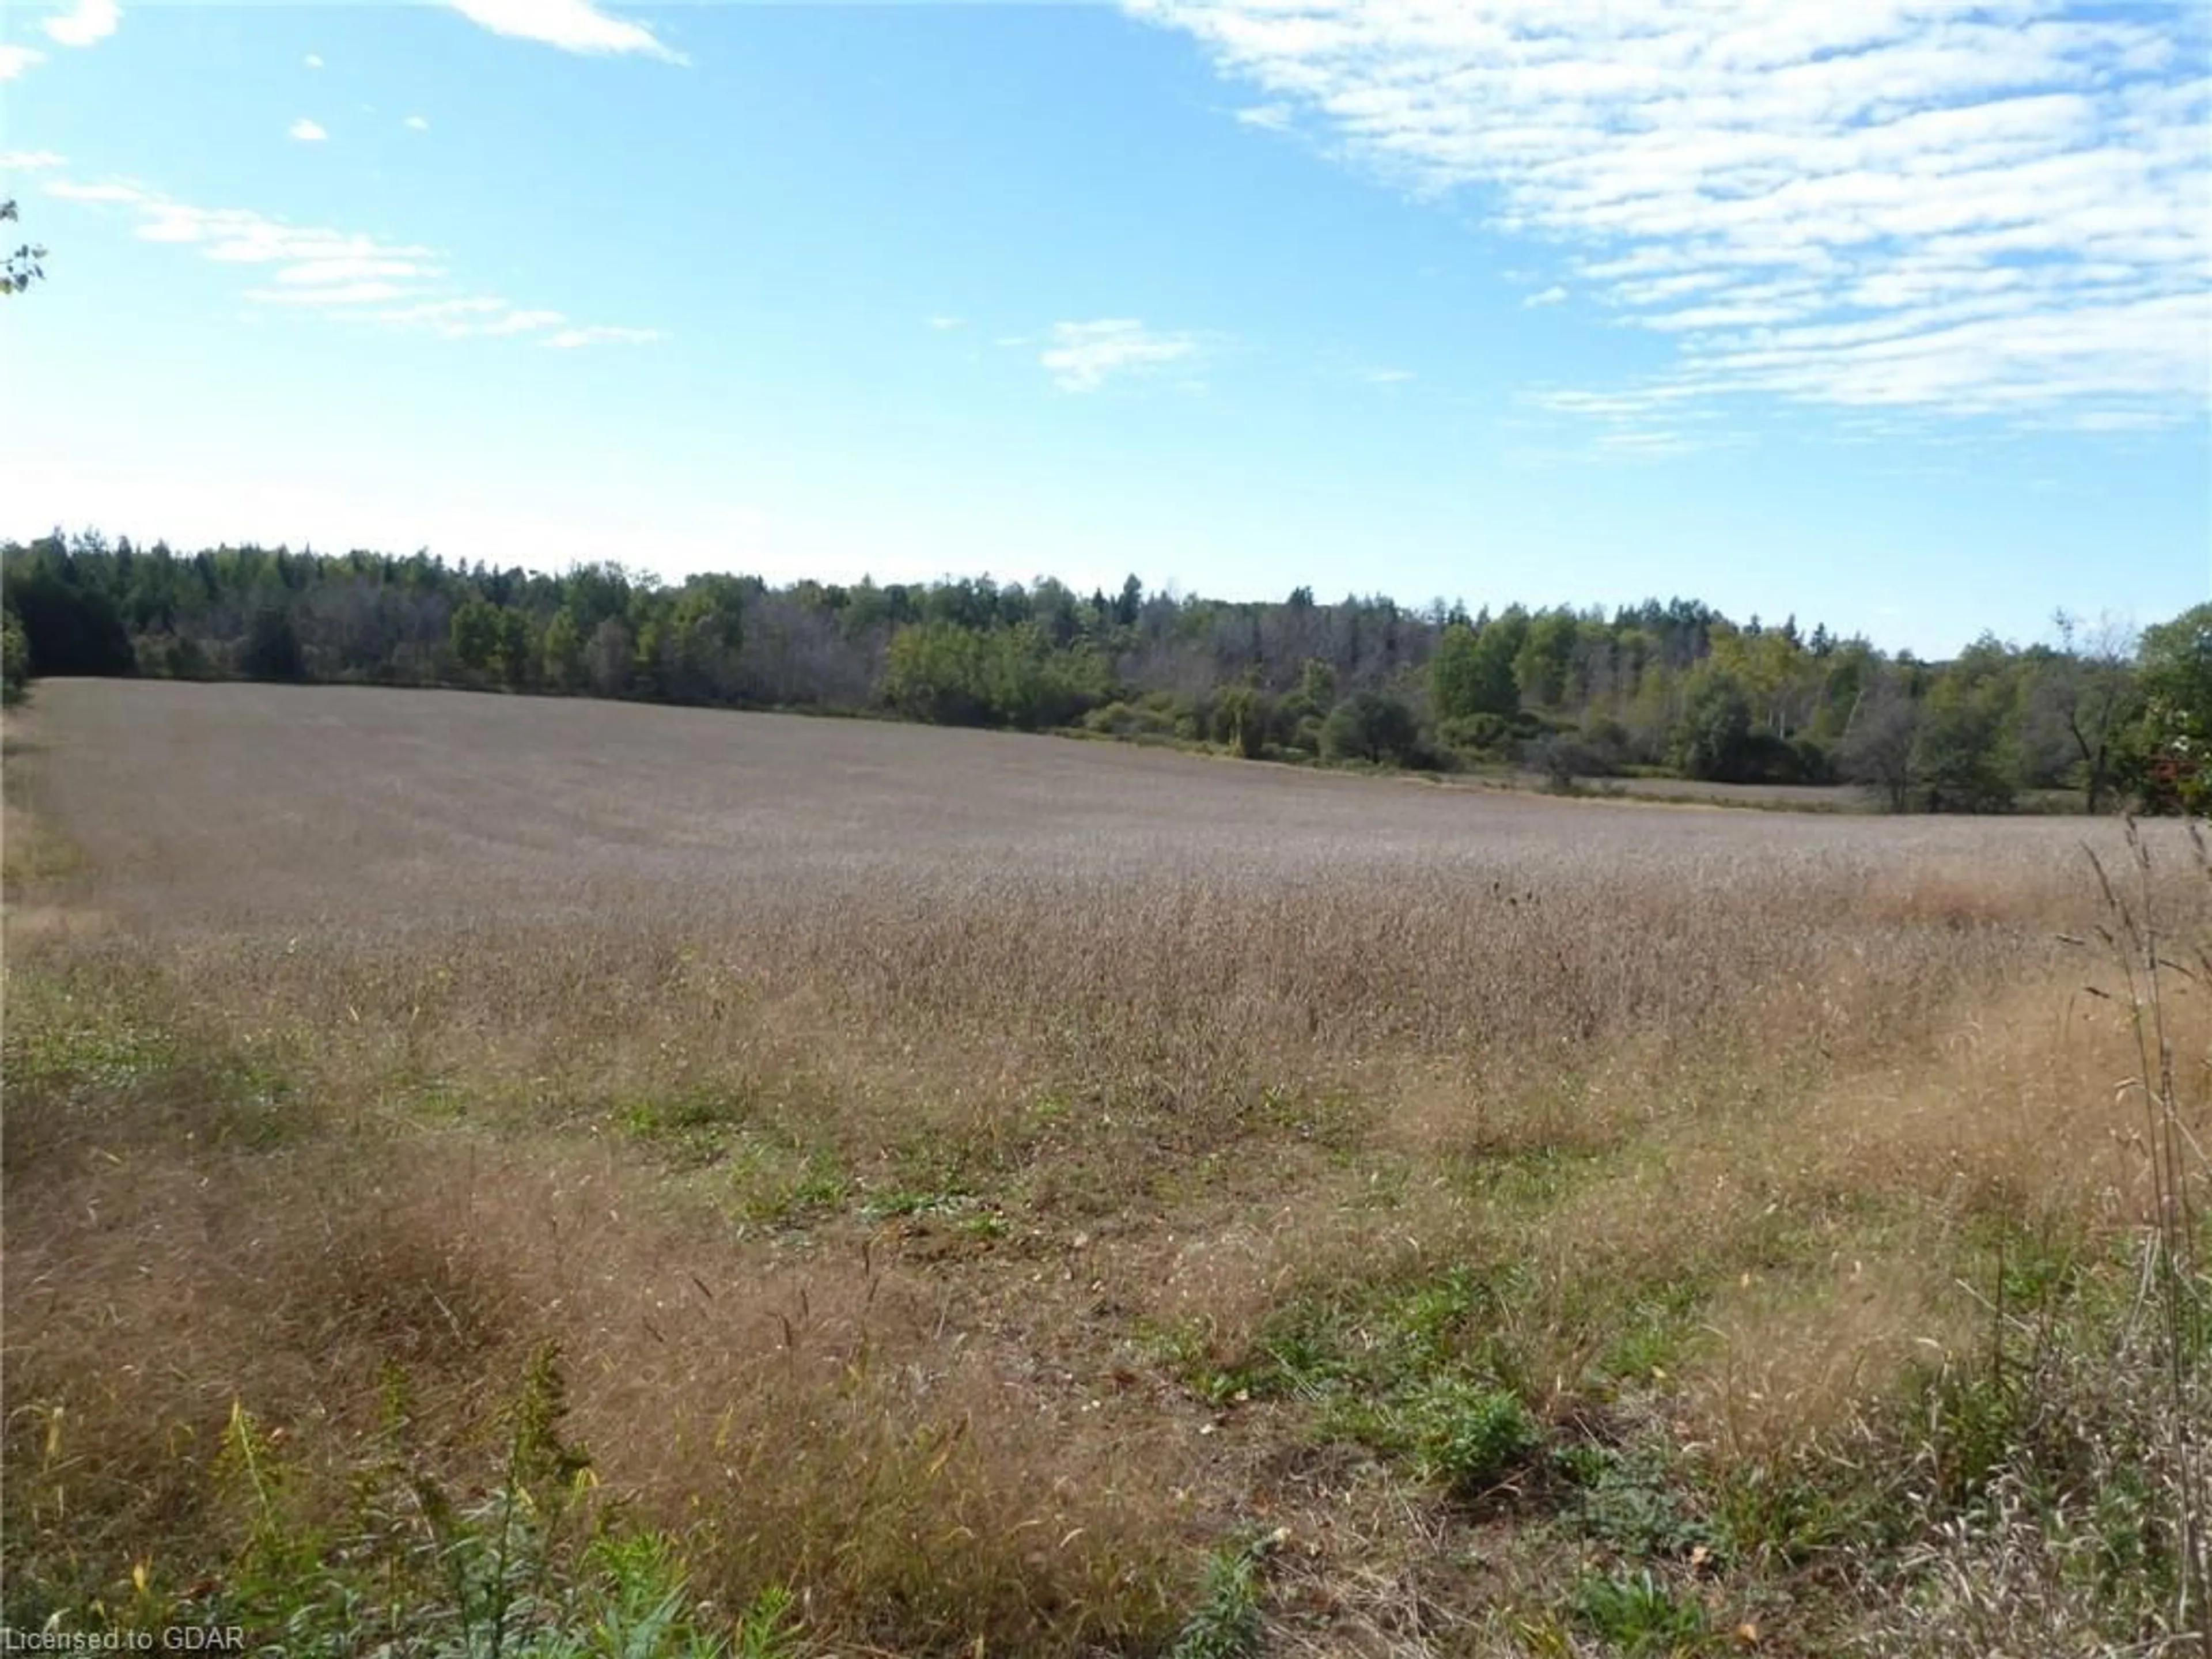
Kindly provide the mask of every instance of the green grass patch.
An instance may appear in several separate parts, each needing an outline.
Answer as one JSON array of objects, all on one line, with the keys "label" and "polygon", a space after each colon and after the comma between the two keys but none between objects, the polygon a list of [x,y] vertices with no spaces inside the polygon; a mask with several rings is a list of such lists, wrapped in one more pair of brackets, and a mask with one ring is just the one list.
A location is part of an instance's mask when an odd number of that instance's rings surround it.
[{"label": "green grass patch", "polygon": [[1575,1621],[1626,1659],[1668,1659],[1718,1650],[1711,1622],[1702,1605],[1692,1596],[1679,1595],[1647,1569],[1626,1575],[1587,1574],[1575,1585],[1571,1603]]},{"label": "green grass patch", "polygon": [[617,1109],[613,1118],[624,1138],[645,1146],[678,1168],[696,1168],[716,1163],[729,1154],[737,1138],[758,1117],[758,1103],[751,1091],[736,1085],[702,1085],[636,1099]]},{"label": "green grass patch", "polygon": [[784,1136],[765,1132],[745,1131],[728,1140],[718,1170],[726,1181],[724,1202],[728,1212],[744,1228],[785,1229],[800,1226],[817,1217],[844,1207],[854,1189],[852,1176],[830,1148],[802,1146]]},{"label": "green grass patch", "polygon": [[1199,1602],[1185,1622],[1169,1651],[1169,1659],[1253,1659],[1262,1651],[1264,1632],[1262,1608],[1264,1563],[1276,1540],[1272,1535],[1223,1544],[1208,1558]]},{"label": "green grass patch", "polygon": [[9,1094],[10,1168],[18,1170],[52,1151],[71,1146],[115,1155],[150,1142],[168,1141],[196,1152],[227,1148],[264,1150],[293,1142],[318,1126],[317,1103],[295,1066],[297,1034],[276,1032],[251,1042],[220,1040],[191,1029],[161,985],[145,978],[10,965],[6,978],[7,1018],[0,1050]]}]

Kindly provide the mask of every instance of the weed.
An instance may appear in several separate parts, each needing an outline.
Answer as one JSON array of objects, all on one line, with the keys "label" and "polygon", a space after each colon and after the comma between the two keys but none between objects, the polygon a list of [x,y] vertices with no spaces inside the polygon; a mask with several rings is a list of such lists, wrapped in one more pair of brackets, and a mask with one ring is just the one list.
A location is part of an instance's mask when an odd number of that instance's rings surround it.
[{"label": "weed", "polygon": [[1206,1565],[1200,1603],[1187,1620],[1170,1649],[1170,1659],[1250,1659],[1260,1651],[1263,1631],[1261,1567],[1276,1539],[1270,1536],[1224,1544],[1213,1552]]},{"label": "weed", "polygon": [[1565,1512],[1568,1522],[1579,1534],[1637,1559],[1722,1559],[1728,1551],[1723,1530],[1697,1513],[1692,1495],[1695,1477],[1680,1467],[1680,1455],[1663,1441],[1647,1435],[1616,1447],[1586,1441],[1564,1446],[1554,1454],[1555,1464],[1575,1488]]},{"label": "weed", "polygon": [[1675,1656],[1697,1652],[1711,1635],[1709,1620],[1701,1605],[1689,1598],[1679,1597],[1646,1568],[1631,1575],[1586,1574],[1575,1588],[1571,1607],[1578,1621],[1628,1659]]}]

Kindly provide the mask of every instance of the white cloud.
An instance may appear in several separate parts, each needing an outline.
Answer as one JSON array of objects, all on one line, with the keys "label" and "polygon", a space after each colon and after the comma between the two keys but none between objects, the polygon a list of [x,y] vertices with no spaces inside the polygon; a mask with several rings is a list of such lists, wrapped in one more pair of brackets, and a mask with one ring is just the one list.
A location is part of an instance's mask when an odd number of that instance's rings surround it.
[{"label": "white cloud", "polygon": [[565,330],[545,339],[543,344],[557,349],[574,349],[606,343],[647,343],[664,338],[662,332],[656,330],[621,326],[596,325]]},{"label": "white cloud", "polygon": [[417,114],[406,117],[404,123],[404,126],[412,131],[422,131],[428,130],[430,123],[428,118]]},{"label": "white cloud", "polygon": [[1202,343],[1191,333],[1156,333],[1137,319],[1111,319],[1082,322],[1061,322],[1053,325],[1050,342],[1039,359],[1060,390],[1075,392],[1095,392],[1114,378],[1147,375],[1174,365],[1192,363],[1202,355]]},{"label": "white cloud", "polygon": [[587,0],[450,0],[455,10],[486,29],[502,35],[541,42],[573,52],[586,54],[641,54],[679,65],[688,61],[641,25],[611,16]]},{"label": "white cloud", "polygon": [[1132,13],[1194,36],[1224,74],[1331,132],[1339,153],[1419,197],[1465,193],[1505,233],[1555,247],[1585,296],[1672,343],[1672,364],[1628,396],[1671,404],[1737,396],[2106,430],[2200,418],[2212,386],[2212,23],[2196,0],[2160,0],[2067,15],[2060,0],[1851,0],[1844,5],[1729,0],[1123,0]]},{"label": "white cloud", "polygon": [[957,317],[939,315],[927,319],[927,325],[931,329],[939,331],[946,331],[957,329],[963,325],[963,319]]},{"label": "white cloud", "polygon": [[1370,384],[1379,385],[1398,384],[1411,381],[1417,377],[1413,371],[1399,368],[1379,368],[1364,371],[1360,378]]},{"label": "white cloud", "polygon": [[1555,284],[1528,296],[1522,302],[1523,308],[1535,308],[1556,305],[1564,301],[1568,296],[1568,290],[1563,286]]},{"label": "white cloud", "polygon": [[146,200],[145,193],[135,186],[117,183],[81,184],[64,179],[54,181],[45,187],[46,193],[57,198],[93,204],[137,204]]},{"label": "white cloud", "polygon": [[306,56],[303,61],[306,68],[312,70],[319,70],[325,67],[325,61],[319,55],[310,53]]},{"label": "white cloud", "polygon": [[0,151],[0,172],[27,172],[48,170],[65,165],[66,158],[55,152],[42,150]]},{"label": "white cloud", "polygon": [[[524,311],[511,310],[494,322],[484,325],[474,331],[489,336],[506,336],[533,331],[559,325],[567,320],[562,313],[549,310]],[[653,337],[659,337],[657,332],[647,331],[631,331],[641,333],[653,333]]]},{"label": "white cloud", "polygon": [[0,44],[0,82],[13,81],[34,64],[44,60],[45,54],[33,48],[8,44]]},{"label": "white cloud", "polygon": [[467,296],[427,301],[374,313],[371,320],[428,331],[448,340],[471,337],[508,337],[556,328],[568,321],[565,314],[555,310],[520,308],[503,299],[488,296]]},{"label": "white cloud", "polygon": [[289,136],[295,140],[306,143],[320,143],[327,138],[327,132],[320,125],[309,118],[302,118],[294,123],[289,130]]},{"label": "white cloud", "polygon": [[1289,106],[1279,102],[1237,109],[1235,118],[1239,124],[1267,131],[1279,131],[1289,129],[1291,120],[1291,112]]},{"label": "white cloud", "polygon": [[488,297],[465,297],[424,301],[402,310],[378,313],[378,320],[399,324],[441,323],[473,314],[507,309],[506,301]]},{"label": "white cloud", "polygon": [[409,291],[398,284],[384,282],[364,282],[331,286],[306,286],[273,289],[247,289],[246,297],[258,303],[292,306],[331,307],[378,303],[401,298]]},{"label": "white cloud", "polygon": [[443,275],[439,268],[401,258],[337,257],[289,266],[276,272],[275,280],[280,284],[289,286],[319,286],[364,281],[398,278],[418,279]]},{"label": "white cloud", "polygon": [[46,20],[42,26],[46,36],[59,45],[77,48],[88,47],[116,32],[121,13],[114,0],[80,0],[71,10]]},{"label": "white cloud", "polygon": [[[251,303],[447,338],[509,337],[543,332],[570,323],[561,311],[520,307],[502,298],[452,293],[442,257],[434,248],[326,228],[296,226],[250,210],[205,208],[173,201],[141,185],[122,181],[82,182],[60,179],[45,185],[47,195],[92,206],[125,209],[137,217],[137,236],[145,241],[196,247],[204,258],[226,267],[271,267],[266,284],[243,290]],[[659,331],[580,323],[550,342],[571,345],[659,339]]]}]

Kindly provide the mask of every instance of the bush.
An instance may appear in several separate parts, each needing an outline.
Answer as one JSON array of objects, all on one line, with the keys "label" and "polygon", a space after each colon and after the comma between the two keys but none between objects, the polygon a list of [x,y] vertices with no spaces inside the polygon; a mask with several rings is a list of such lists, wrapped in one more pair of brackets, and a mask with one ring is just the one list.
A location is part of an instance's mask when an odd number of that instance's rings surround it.
[{"label": "bush", "polygon": [[197,640],[186,635],[170,638],[163,647],[159,658],[162,672],[171,678],[183,680],[205,680],[215,677],[216,666],[203,647]]},{"label": "bush", "polygon": [[1579,777],[1605,775],[1611,770],[1589,744],[1575,733],[1557,733],[1523,746],[1522,763],[1531,769],[1543,773],[1551,787],[1562,792],[1571,790]]},{"label": "bush", "polygon": [[1438,741],[1454,749],[1486,753],[1498,751],[1508,742],[1512,725],[1506,718],[1492,713],[1444,720],[1437,726]]},{"label": "bush", "polygon": [[1478,1498],[1536,1449],[1540,1441],[1537,1428],[1518,1397],[1510,1392],[1476,1386],[1461,1378],[1437,1381],[1415,1404],[1411,1413],[1417,1437],[1417,1462],[1425,1478],[1439,1480],[1462,1498]]},{"label": "bush", "polygon": [[1767,731],[1748,732],[1739,747],[1735,781],[1787,786],[1804,782],[1799,759],[1793,745]]},{"label": "bush", "polygon": [[1106,695],[1104,664],[1086,649],[1054,650],[1046,635],[1033,623],[979,630],[945,621],[904,625],[893,635],[888,650],[883,690],[884,701],[905,717],[945,725],[1008,726],[1033,730],[1064,726],[1099,704]]},{"label": "bush", "polygon": [[1798,781],[1805,784],[1823,786],[1833,784],[1837,778],[1835,765],[1826,748],[1816,739],[1802,737],[1790,740],[1790,746],[1796,758]]},{"label": "bush", "polygon": [[1116,701],[1091,710],[1081,719],[1084,731],[1119,738],[1166,738],[1173,736],[1176,723],[1172,716],[1153,708]]},{"label": "bush", "polygon": [[43,570],[9,577],[7,605],[25,640],[26,677],[88,676],[128,676],[136,672],[136,654],[117,607],[106,594]]},{"label": "bush", "polygon": [[1330,758],[1404,765],[1419,744],[1419,726],[1410,708],[1401,700],[1379,692],[1362,691],[1340,702],[1331,712],[1322,729],[1322,752]]},{"label": "bush", "polygon": [[289,610],[281,600],[266,600],[255,611],[240,659],[240,670],[248,679],[294,683],[308,678],[305,655]]},{"label": "bush", "polygon": [[1725,672],[1715,671],[1701,675],[1694,684],[1683,715],[1674,733],[1674,761],[1685,775],[1703,781],[1743,781],[1748,775],[1753,716],[1748,697],[1737,682]]},{"label": "bush", "polygon": [[1484,630],[1481,634],[1463,623],[1447,627],[1439,639],[1429,665],[1430,700],[1438,714],[1449,720],[1510,716],[1518,709],[1519,697],[1513,663],[1515,647],[1509,629]]},{"label": "bush", "polygon": [[5,613],[4,623],[0,623],[0,702],[10,706],[21,702],[27,695],[30,674],[30,662],[27,641],[16,615],[11,611]]},{"label": "bush", "polygon": [[1597,716],[1588,722],[1580,737],[1595,766],[1608,775],[1628,763],[1635,747],[1633,738],[1625,725],[1611,717]]},{"label": "bush", "polygon": [[1210,727],[1213,740],[1228,745],[1247,759],[1261,758],[1276,716],[1273,701],[1253,686],[1238,685],[1225,690],[1212,702]]}]

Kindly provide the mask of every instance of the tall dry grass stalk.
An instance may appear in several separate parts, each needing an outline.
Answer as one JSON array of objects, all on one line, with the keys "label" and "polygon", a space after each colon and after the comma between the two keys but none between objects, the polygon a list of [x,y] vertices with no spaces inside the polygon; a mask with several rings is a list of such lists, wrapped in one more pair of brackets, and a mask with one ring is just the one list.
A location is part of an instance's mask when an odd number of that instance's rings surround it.
[{"label": "tall dry grass stalk", "polygon": [[[1905,1383],[1978,1352],[1988,1324],[1956,1289],[1993,1236],[2062,1237],[2085,1256],[2152,1230],[2144,1307],[2203,1346],[2199,1193],[2212,998],[2168,941],[2212,938],[2212,886],[2156,825],[2106,837],[2105,894],[2066,868],[2079,824],[1911,825],[1509,801],[942,734],[774,726],[455,700],[315,699],[228,698],[240,729],[141,742],[143,709],[65,702],[33,799],[85,842],[63,927],[9,925],[4,1135],[8,1539],[77,1584],[112,1585],[143,1556],[234,1541],[208,1479],[234,1400],[283,1431],[303,1480],[337,1514],[391,1365],[415,1379],[422,1455],[478,1470],[502,1391],[550,1338],[568,1355],[574,1423],[615,1502],[693,1540],[699,1588],[726,1608],[777,1583],[805,1589],[808,1628],[848,1651],[1141,1651],[1165,1643],[1224,1537],[1287,1524],[1299,1543],[1272,1571],[1341,1620],[1296,1627],[1304,1651],[1443,1652],[1514,1627],[1510,1598],[1560,1590],[1534,1525],[1494,1533],[1371,1451],[1320,1445],[1310,1401],[1194,1387],[1264,1360],[1288,1313],[1322,1312],[1354,1358],[1389,1344],[1375,1310],[1455,1277],[1481,1286],[1481,1328],[1454,1335],[1550,1430],[1636,1416],[1718,1469],[1787,1477],[1831,1452],[1857,1455]],[[2203,1607],[2203,1445],[2168,1437],[2196,1563],[2175,1629]],[[2126,966],[2115,1024],[2079,996],[2077,939],[2102,925]],[[2130,1073],[2130,1134],[2081,1108]]]},{"label": "tall dry grass stalk", "polygon": [[[2204,1185],[2211,1170],[2199,1123],[2186,1106],[2177,1058],[2179,982],[2203,996],[2212,992],[2212,932],[2165,927],[2153,884],[2154,855],[2132,820],[2125,826],[2134,881],[2117,887],[2101,861],[2090,853],[2109,918],[2096,929],[2121,975],[2123,1009],[2139,1066],[2118,1091],[2121,1099],[2139,1099],[2143,1115],[2142,1140],[2152,1187],[2152,1219],[2145,1233],[2143,1298],[2155,1311],[2167,1391],[2172,1502],[2179,1559],[2174,1630],[2195,1632],[2201,1653],[2212,1659],[2212,1456],[2203,1426],[2212,1415],[2212,1279],[2202,1256]],[[2196,872],[2212,884],[2212,855],[2199,826],[2188,824]],[[2212,1097],[2212,1049],[2199,1049],[2198,1103]]]}]

